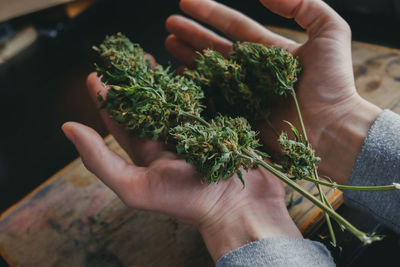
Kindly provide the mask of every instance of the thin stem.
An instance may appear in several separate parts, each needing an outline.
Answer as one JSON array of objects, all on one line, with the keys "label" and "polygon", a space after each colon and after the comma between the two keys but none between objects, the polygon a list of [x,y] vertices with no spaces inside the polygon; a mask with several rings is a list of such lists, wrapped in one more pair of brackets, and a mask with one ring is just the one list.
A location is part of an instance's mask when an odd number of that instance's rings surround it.
[{"label": "thin stem", "polygon": [[[304,138],[305,144],[307,147],[309,144],[309,142],[306,131],[302,116],[298,102],[295,90],[291,87],[291,94],[294,101],[299,120]],[[333,246],[336,246],[336,239],[335,235],[329,215],[325,213],[327,224],[331,237]],[[318,183],[315,184],[319,193],[321,200],[330,207],[332,208],[332,207],[329,201]],[[319,179],[317,171],[315,164],[312,165],[314,171],[313,175],[316,180],[320,180]]]},{"label": "thin stem", "polygon": [[[325,211],[325,215],[328,228],[331,238],[332,239],[331,244],[335,247],[336,247],[337,241],[336,242],[336,237],[335,233],[333,229],[332,223],[328,214]],[[325,194],[324,197],[324,201],[325,203],[329,203],[329,201],[327,201]]]},{"label": "thin stem", "polygon": [[[329,232],[331,236],[332,242],[331,242],[334,247],[336,247],[336,238],[329,215],[326,212],[325,214],[326,220]],[[317,187],[321,200],[327,205],[331,208],[333,207],[322,190],[319,183],[315,183],[316,188]],[[313,168],[314,172],[313,173],[316,180],[319,180],[317,170],[315,166],[315,164],[313,164]]]},{"label": "thin stem", "polygon": [[304,189],[281,172],[277,170],[271,165],[264,161],[259,159],[256,154],[252,151],[243,148],[244,153],[251,158],[258,164],[262,166],[267,170],[273,174],[282,181],[290,186],[318,207],[322,209],[323,211],[327,213],[341,225],[342,225],[349,231],[353,234],[363,242],[363,244],[369,244],[375,241],[381,240],[381,237],[377,236],[369,236],[365,233],[359,230],[335,211],[324,203],[320,201]]},{"label": "thin stem", "polygon": [[397,185],[397,184],[388,185],[380,186],[356,186],[340,185],[335,183],[331,183],[326,181],[321,180],[317,180],[313,178],[309,177],[303,177],[304,181],[305,180],[325,186],[342,190],[364,191],[382,191],[397,190],[399,189]]},{"label": "thin stem", "polygon": [[183,111],[175,112],[177,111],[171,111],[171,113],[178,115],[182,115],[196,120],[203,124],[204,125],[208,127],[212,126],[209,123],[199,116],[194,115]]},{"label": "thin stem", "polygon": [[296,109],[298,116],[302,131],[306,145],[309,143],[303,120],[300,109],[296,94],[295,90],[292,87],[291,89],[291,94],[293,99],[295,103]]},{"label": "thin stem", "polygon": [[270,120],[268,119],[270,118],[266,118],[266,122],[268,125],[272,130],[277,137],[279,137],[279,133],[276,129],[272,124]]},{"label": "thin stem", "polygon": [[[328,221],[327,219],[328,229],[329,231],[332,239],[332,243],[335,247],[336,245],[336,239],[330,219]],[[323,197],[325,201],[324,201],[331,209],[332,207],[329,201],[326,197],[325,194],[322,194],[322,198]],[[284,172],[283,168],[279,167],[281,166],[271,165],[272,167],[281,172]],[[318,182],[321,180],[317,180],[313,178],[307,177],[309,179],[307,180],[312,182],[316,181]],[[325,213],[326,216],[330,216],[328,215]],[[321,198],[321,193],[320,196]],[[318,185],[317,183],[316,185]],[[320,190],[319,192],[321,192]]]}]

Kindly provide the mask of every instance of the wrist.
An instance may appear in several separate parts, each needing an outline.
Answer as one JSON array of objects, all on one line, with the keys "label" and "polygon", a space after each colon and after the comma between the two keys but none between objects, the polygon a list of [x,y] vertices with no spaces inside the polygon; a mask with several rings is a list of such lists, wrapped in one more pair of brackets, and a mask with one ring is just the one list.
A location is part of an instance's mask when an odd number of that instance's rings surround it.
[{"label": "wrist", "polygon": [[334,112],[339,116],[332,123],[321,129],[320,136],[315,148],[317,153],[322,159],[319,165],[320,173],[329,177],[341,184],[346,184],[349,178],[354,164],[361,149],[363,143],[371,126],[382,110],[378,107],[362,98],[357,94],[349,102],[344,105],[340,106],[340,111]]},{"label": "wrist", "polygon": [[263,202],[264,209],[260,209],[249,207],[239,208],[239,211],[230,211],[211,221],[201,224],[198,228],[212,257],[215,262],[225,254],[231,251],[247,244],[251,242],[270,237],[293,237],[302,238],[301,234],[292,220],[286,208],[284,201],[278,200],[267,203]]}]

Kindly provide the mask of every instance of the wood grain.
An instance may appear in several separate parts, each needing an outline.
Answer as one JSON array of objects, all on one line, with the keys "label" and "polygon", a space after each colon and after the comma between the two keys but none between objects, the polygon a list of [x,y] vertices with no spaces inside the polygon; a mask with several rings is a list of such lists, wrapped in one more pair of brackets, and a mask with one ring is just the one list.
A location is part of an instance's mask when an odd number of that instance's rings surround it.
[{"label": "wood grain", "polygon": [[[204,245],[200,235],[192,226],[184,224],[164,215],[128,209],[105,185],[85,169],[80,159],[77,159],[47,181],[33,192],[2,214],[0,218],[0,253],[13,266],[194,266],[210,266],[214,265]],[[383,47],[354,42],[352,49],[357,88],[362,96],[384,108],[400,112],[400,51]],[[292,195],[292,191],[287,188],[287,199],[292,198],[294,205],[290,209],[290,213],[303,233],[308,234],[320,223],[323,217],[321,212],[297,194]],[[303,33],[283,29],[271,28],[275,31],[298,41],[304,41],[306,37]],[[106,142],[112,149],[126,158],[128,157],[112,137],[107,137]],[[342,202],[341,191],[329,190],[330,199],[336,207]],[[307,184],[310,190],[315,190],[312,184]]]}]

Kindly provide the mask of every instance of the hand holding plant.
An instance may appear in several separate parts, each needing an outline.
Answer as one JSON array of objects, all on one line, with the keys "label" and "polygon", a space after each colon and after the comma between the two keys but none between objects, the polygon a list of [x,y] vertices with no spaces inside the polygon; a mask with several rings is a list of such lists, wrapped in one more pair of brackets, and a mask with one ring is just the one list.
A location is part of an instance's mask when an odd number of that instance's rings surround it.
[{"label": "hand holding plant", "polygon": [[[212,1],[181,1],[181,8],[189,14],[214,26],[235,39],[259,42],[285,48],[301,60],[304,70],[296,91],[293,87],[299,67],[293,57],[282,50],[273,48],[263,51],[264,47],[256,44],[235,43],[234,52],[229,54],[231,43],[190,20],[174,16],[167,21],[167,29],[173,33],[166,41],[167,49],[189,66],[194,66],[195,52],[211,46],[223,54],[210,50],[198,59],[196,71],[186,71],[184,76],[178,76],[148,60],[139,46],[123,41],[128,50],[103,47],[97,49],[106,60],[106,66],[96,68],[109,86],[109,93],[94,76],[90,76],[88,84],[93,96],[100,99],[113,118],[122,125],[117,125],[103,112],[106,124],[137,165],[129,165],[109,150],[96,133],[84,126],[73,123],[65,124],[63,129],[79,150],[86,166],[114,190],[129,206],[163,212],[198,226],[214,259],[233,247],[264,237],[275,236],[299,236],[284,207],[282,184],[263,170],[250,168],[260,165],[302,194],[365,243],[370,243],[380,238],[362,233],[333,211],[323,194],[317,199],[298,186],[291,178],[304,179],[327,186],[340,187],[336,184],[319,180],[316,165],[319,161],[311,147],[311,143],[322,150],[322,159],[331,152],[325,148],[342,143],[326,139],[333,131],[346,129],[351,119],[350,107],[356,104],[368,113],[357,130],[360,136],[349,156],[357,155],[357,145],[380,109],[363,102],[356,94],[348,63],[349,41],[346,25],[337,15],[323,4],[310,1],[299,2],[297,6],[293,2],[263,1],[273,12],[294,18],[309,31],[310,41],[301,45],[272,33],[235,11]],[[262,160],[256,135],[244,119],[212,115],[220,106],[219,101],[227,103],[227,113],[244,116],[253,121],[260,121],[263,143],[278,150],[272,129],[286,129],[283,119],[289,120],[292,138],[283,132],[279,140],[284,156],[281,166]],[[220,244],[221,239],[215,238],[218,233],[225,233],[224,228],[237,230],[240,236],[228,244]],[[203,118],[200,113],[206,107],[199,101],[203,98],[202,90],[206,91],[207,105],[217,104],[208,115],[214,120]],[[278,61],[269,60],[261,64],[254,55],[262,51],[262,55],[277,55]],[[340,183],[345,177],[350,165],[344,162],[338,169]],[[171,145],[175,146],[178,153],[184,154],[187,161],[195,164],[197,170],[171,151]],[[246,189],[240,192],[238,179],[227,179],[235,174],[246,183]],[[330,175],[331,164],[340,159],[334,158],[320,168]],[[305,12],[306,8],[315,10],[316,17]],[[343,188],[357,190],[375,190],[379,188]],[[397,185],[389,185],[378,190],[394,189]],[[230,26],[239,20],[239,31]],[[238,219],[245,227],[231,225]],[[208,183],[221,181],[208,186],[200,182],[201,178]],[[263,87],[273,88],[263,95]],[[145,137],[164,142],[144,140],[139,137]],[[217,87],[219,91],[215,93],[207,88]],[[278,96],[283,95],[289,96],[292,102]],[[243,176],[241,169],[252,169]],[[337,36],[343,38],[340,43],[334,41]],[[271,228],[258,227],[265,223]],[[136,137],[124,131],[129,129]],[[282,70],[286,67],[294,73]],[[275,65],[281,61],[288,64]],[[207,73],[209,67],[213,68],[211,72]]]},{"label": "hand holding plant", "polygon": [[[196,168],[177,155],[164,141],[153,141],[149,139],[138,137],[125,129],[127,125],[117,123],[104,108],[100,112],[105,123],[109,130],[133,160],[132,164],[126,162],[107,147],[102,139],[93,129],[78,123],[70,122],[63,125],[63,130],[68,138],[73,142],[79,152],[86,167],[91,171],[113,190],[129,207],[160,212],[196,226],[199,230],[212,256],[215,261],[226,253],[249,242],[268,237],[294,237],[301,238],[301,234],[291,219],[286,208],[284,187],[281,182],[272,175],[261,169],[253,169],[243,173],[243,179],[247,181],[245,191],[239,179],[230,179],[209,185],[201,181]],[[99,96],[106,100],[110,88],[106,88],[95,73],[88,76],[87,84],[93,100],[100,107]],[[155,65],[155,61],[149,60],[150,65]]]}]

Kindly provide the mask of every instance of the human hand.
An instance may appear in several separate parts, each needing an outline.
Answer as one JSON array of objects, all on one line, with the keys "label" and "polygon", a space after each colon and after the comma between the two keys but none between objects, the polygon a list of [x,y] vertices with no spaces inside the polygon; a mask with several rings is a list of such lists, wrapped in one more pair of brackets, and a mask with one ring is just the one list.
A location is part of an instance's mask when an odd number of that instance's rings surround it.
[{"label": "human hand", "polygon": [[[370,126],[381,110],[374,105],[361,98],[356,91],[352,68],[351,53],[351,33],[348,24],[323,1],[315,0],[261,0],[262,4],[273,12],[287,18],[293,18],[302,28],[306,29],[309,38],[303,45],[271,32],[261,25],[238,12],[214,1],[206,0],[181,0],[180,5],[182,10],[190,16],[212,26],[234,40],[255,42],[280,47],[287,50],[299,59],[303,69],[296,90],[307,131],[308,136],[318,155],[323,159],[319,166],[321,174],[327,175],[339,183],[346,184],[352,168]],[[186,66],[193,67],[196,56],[195,52],[210,47],[226,55],[231,49],[231,42],[203,27],[192,20],[179,16],[173,15],[166,22],[166,28],[171,34],[166,38],[166,49]],[[287,131],[287,126],[282,120],[287,120],[296,124],[298,119],[294,104],[286,101],[279,104],[271,115],[272,124],[278,129]],[[272,131],[264,124],[259,127],[263,142],[268,146],[276,149],[277,143],[274,139]]]},{"label": "human hand", "polygon": [[[194,167],[168,149],[164,143],[141,139],[131,135],[110,118],[106,110],[101,110],[102,117],[109,130],[129,155],[134,163],[130,164],[126,162],[106,146],[102,138],[92,129],[81,124],[70,122],[64,124],[62,128],[65,134],[74,144],[79,152],[86,167],[98,177],[118,195],[129,207],[160,212],[196,226],[202,235],[211,255],[215,261],[226,253],[249,242],[268,237],[301,237],[300,233],[288,214],[285,202],[285,193],[281,182],[263,169],[253,169],[244,174],[247,188],[243,190],[240,180],[236,177],[214,184],[209,185],[201,183]],[[88,76],[87,84],[92,98],[98,105],[97,92],[106,97],[107,90],[95,73]]]}]

